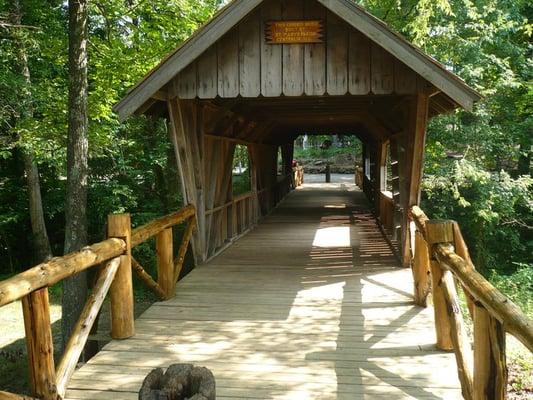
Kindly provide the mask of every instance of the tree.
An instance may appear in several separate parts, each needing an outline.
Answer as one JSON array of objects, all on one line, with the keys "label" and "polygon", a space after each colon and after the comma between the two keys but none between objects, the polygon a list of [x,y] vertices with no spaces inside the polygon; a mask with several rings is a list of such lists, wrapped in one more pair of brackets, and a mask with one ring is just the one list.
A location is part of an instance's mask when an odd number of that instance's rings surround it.
[{"label": "tree", "polygon": [[[22,151],[28,194],[30,219],[33,237],[32,244],[34,256],[34,262],[38,263],[51,258],[52,253],[45,222],[42,202],[40,181],[38,167],[34,159],[31,148],[25,147],[20,142]],[[21,5],[19,0],[13,0],[10,17],[14,33],[13,36],[15,40],[18,51],[18,57],[19,71],[23,78],[22,95],[22,102],[20,114],[20,120],[29,120],[33,119],[33,112],[31,82],[31,78],[26,49],[25,42],[20,30],[24,28],[22,24],[22,12]]]},{"label": "tree", "polygon": [[[87,0],[69,0],[69,95],[67,157],[67,188],[65,210],[65,218],[66,222],[64,252],[67,253],[81,249],[87,242],[87,196],[88,174],[88,92],[87,69],[87,33],[88,7]],[[81,312],[87,293],[87,280],[85,273],[80,273],[64,281],[63,290],[62,313],[62,329],[63,343],[65,344]]]}]

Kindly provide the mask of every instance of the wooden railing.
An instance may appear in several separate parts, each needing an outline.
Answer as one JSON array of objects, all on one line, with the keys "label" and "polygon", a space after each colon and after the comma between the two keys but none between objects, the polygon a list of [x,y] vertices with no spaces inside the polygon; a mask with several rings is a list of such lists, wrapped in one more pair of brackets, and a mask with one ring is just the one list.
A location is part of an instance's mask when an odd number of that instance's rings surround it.
[{"label": "wooden railing", "polygon": [[364,175],[363,168],[361,167],[356,166],[355,169],[355,184],[361,189],[363,189]]},{"label": "wooden railing", "polygon": [[[212,216],[213,219],[210,239],[209,241],[213,251],[214,250],[221,247],[229,240],[239,236],[258,221],[259,217],[259,212],[257,205],[258,192],[249,192],[235,197],[233,200],[222,205],[206,211],[206,217]],[[218,225],[213,223],[218,221]]]},{"label": "wooden railing", "polygon": [[293,187],[296,188],[300,187],[304,182],[304,170],[303,166],[295,166],[297,167],[293,167]]},{"label": "wooden railing", "polygon": [[[27,270],[0,283],[0,307],[21,299],[24,319],[31,382],[34,396],[43,400],[62,399],[107,293],[110,292],[111,308],[111,336],[115,339],[123,339],[133,336],[135,331],[132,274],[132,268],[148,286],[163,299],[171,297],[174,293],[190,239],[196,224],[196,216],[194,207],[188,206],[179,211],[132,230],[129,214],[112,215],[108,216],[108,239],[62,257],[58,257]],[[48,288],[64,279],[103,263],[99,271],[97,280],[69,339],[57,369],[54,364]],[[156,282],[131,255],[131,248],[136,246],[154,236],[156,237],[158,276]],[[187,220],[187,224],[177,256],[173,257],[172,227]],[[15,399],[28,399],[28,397],[0,391],[0,400]]]},{"label": "wooden railing", "polygon": [[394,202],[392,192],[388,191],[379,191],[379,214],[380,222],[387,232],[392,233],[394,226],[393,222],[394,212]]},{"label": "wooden railing", "polygon": [[[464,399],[506,399],[507,375],[505,344],[505,332],[511,334],[533,352],[533,321],[523,314],[520,309],[475,270],[458,224],[453,221],[429,220],[422,210],[416,206],[411,209],[410,215],[412,223],[412,248],[414,256],[413,270],[415,303],[426,307],[429,293],[432,292],[434,310],[437,345],[442,350],[454,350]],[[466,332],[455,283],[456,281],[465,293],[470,316],[473,322],[473,352],[471,342]]]}]

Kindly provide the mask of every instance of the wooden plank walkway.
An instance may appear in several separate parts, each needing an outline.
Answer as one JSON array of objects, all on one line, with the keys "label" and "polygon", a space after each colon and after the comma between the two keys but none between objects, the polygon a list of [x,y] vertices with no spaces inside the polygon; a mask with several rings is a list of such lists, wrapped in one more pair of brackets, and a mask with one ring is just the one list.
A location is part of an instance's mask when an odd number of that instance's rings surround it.
[{"label": "wooden plank walkway", "polygon": [[251,232],[209,263],[197,268],[178,284],[177,295],[173,300],[154,304],[136,322],[137,335],[132,339],[111,342],[87,364],[76,372],[70,384],[67,399],[137,399],[137,392],[146,374],[153,368],[179,362],[190,362],[210,368],[217,378],[217,399],[461,399],[453,354],[435,351],[432,309],[422,309],[412,305],[412,280],[410,271],[399,267],[369,212],[361,191],[349,184],[308,184],[291,194]]}]

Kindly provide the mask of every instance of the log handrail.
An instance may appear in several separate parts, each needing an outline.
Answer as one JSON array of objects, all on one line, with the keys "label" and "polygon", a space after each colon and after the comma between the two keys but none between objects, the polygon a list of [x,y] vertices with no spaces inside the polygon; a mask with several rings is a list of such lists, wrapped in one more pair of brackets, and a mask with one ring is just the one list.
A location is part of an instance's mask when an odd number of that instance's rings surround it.
[{"label": "log handrail", "polygon": [[[468,262],[457,254],[452,246],[445,244],[438,244],[433,249],[433,254],[444,268],[452,272],[470,294],[485,307],[494,318],[503,323],[506,331],[514,336],[524,344],[529,350],[533,352],[533,321],[526,316],[513,302],[496,288],[484,277],[478,272],[472,268]],[[423,211],[415,205],[411,210],[412,219],[418,230],[427,241],[426,224],[429,219]]]},{"label": "log handrail", "polygon": [[181,223],[194,216],[196,212],[194,206],[188,205],[175,213],[159,218],[137,228],[132,230],[131,235],[131,246],[134,247],[140,244],[168,228]]},{"label": "log handrail", "polygon": [[0,307],[20,299],[39,289],[52,286],[60,281],[124,253],[126,245],[123,240],[115,238],[111,238],[84,248],[77,252],[71,253],[62,257],[56,257],[5,280],[0,281]]},{"label": "log handrail", "polygon": [[[108,216],[108,239],[61,257],[56,257],[0,282],[0,308],[17,300],[22,300],[31,379],[35,398],[46,400],[58,400],[64,397],[67,386],[99,312],[107,293],[111,292],[111,306],[112,338],[130,338],[134,333],[133,310],[133,291],[131,277],[132,269],[139,273],[144,282],[161,297],[168,298],[172,296],[183,264],[188,245],[196,225],[196,209],[192,206],[187,206],[177,212],[152,221],[132,231],[129,214],[113,215]],[[99,271],[98,279],[73,330],[57,370],[54,365],[48,294],[49,287],[63,280],[90,268],[106,263]],[[158,279],[166,273],[164,278],[171,283],[163,290],[131,256],[131,248],[136,246],[154,236],[170,235],[172,226],[188,221],[176,259],[172,259],[172,241],[157,241],[165,244],[165,253],[171,257],[169,271],[164,271],[159,267]],[[0,399],[33,399],[21,395],[0,391]]]},{"label": "log handrail", "polygon": [[471,269],[464,259],[457,255],[449,245],[440,245],[435,246],[434,253],[441,266],[452,272],[470,294],[486,308],[492,316],[502,323],[506,332],[514,336],[533,353],[533,321],[526,316],[513,302],[496,288],[477,271]]},{"label": "log handrail", "polygon": [[[435,325],[437,336],[437,347],[444,349],[454,349],[463,396],[467,399],[504,399],[506,395],[507,371],[505,356],[504,332],[510,333],[533,353],[533,322],[510,300],[477,271],[471,261],[458,224],[453,221],[430,220],[417,205],[410,209],[409,217],[416,228],[415,238],[413,274],[415,283],[415,303],[425,306],[425,300],[419,293],[426,293],[424,275],[431,270],[433,285],[432,289],[435,314]],[[458,298],[452,275],[460,283],[467,298],[467,302],[474,326],[474,347],[472,351],[463,326],[463,317],[458,305]],[[474,364],[469,361],[473,352]]]}]

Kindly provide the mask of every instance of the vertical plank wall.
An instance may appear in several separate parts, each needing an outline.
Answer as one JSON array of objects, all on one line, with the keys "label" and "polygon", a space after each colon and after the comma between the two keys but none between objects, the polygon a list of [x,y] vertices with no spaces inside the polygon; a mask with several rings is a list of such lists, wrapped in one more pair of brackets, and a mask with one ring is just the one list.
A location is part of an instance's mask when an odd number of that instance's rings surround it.
[{"label": "vertical plank wall", "polygon": [[[316,96],[327,95],[416,94],[418,80],[422,80],[416,73],[316,1],[292,0],[267,0],[193,63],[182,71],[173,82],[174,94],[182,99],[202,98],[209,99],[217,97],[232,98],[239,96],[253,98],[261,95],[267,97],[312,95]],[[282,20],[320,19],[324,21],[326,34],[322,44],[292,44],[276,45],[266,44],[264,37],[266,20]]]}]

